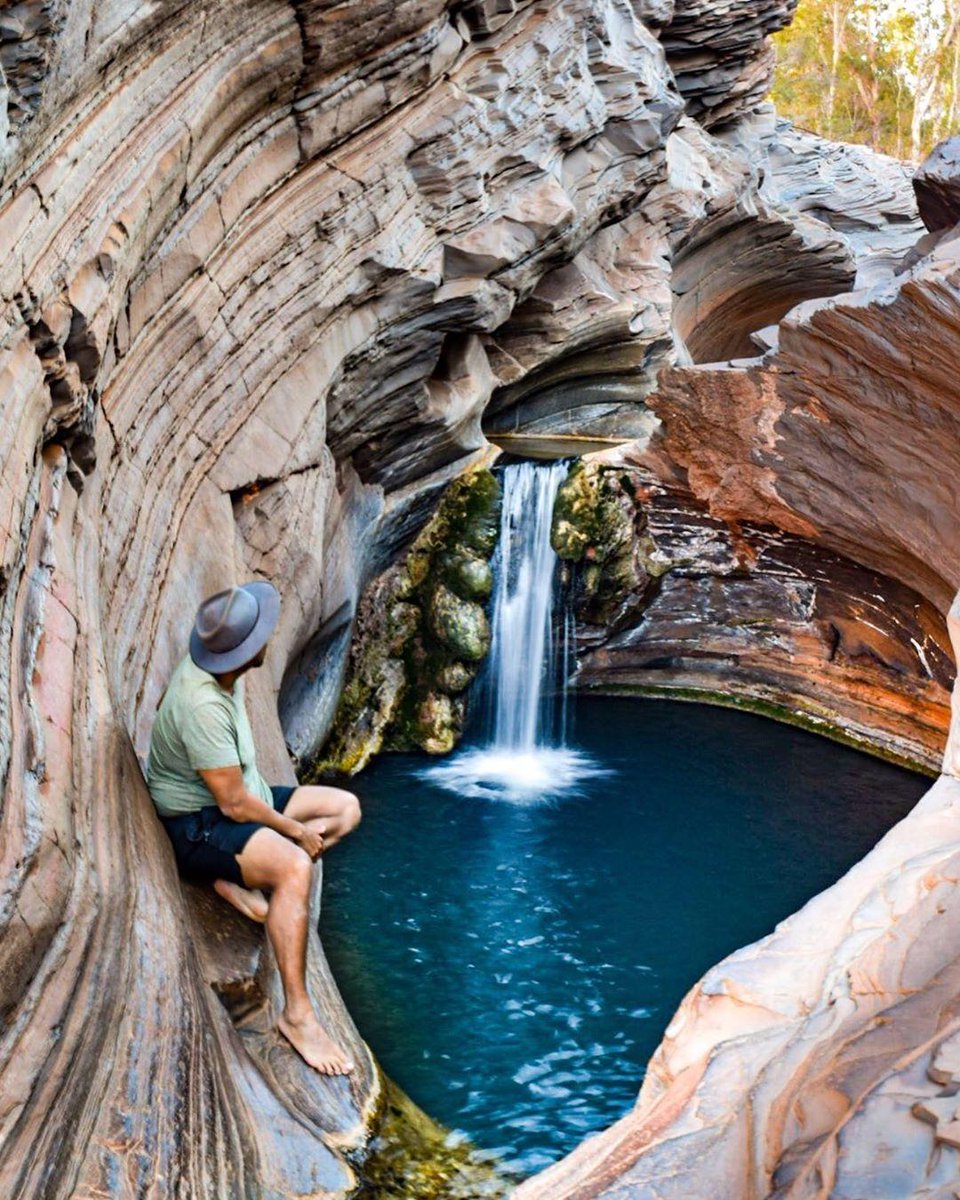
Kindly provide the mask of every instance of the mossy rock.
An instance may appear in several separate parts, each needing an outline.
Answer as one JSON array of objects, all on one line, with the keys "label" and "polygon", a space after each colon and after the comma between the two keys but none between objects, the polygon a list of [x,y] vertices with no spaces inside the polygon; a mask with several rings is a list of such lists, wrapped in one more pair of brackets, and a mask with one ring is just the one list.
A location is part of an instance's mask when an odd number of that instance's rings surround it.
[{"label": "mossy rock", "polygon": [[489,650],[490,632],[488,620],[483,608],[478,602],[462,599],[440,583],[434,589],[429,601],[428,620],[430,632],[459,659],[474,662],[480,661]]},{"label": "mossy rock", "polygon": [[412,596],[421,585],[425,582],[431,566],[431,555],[428,549],[419,547],[415,545],[408,554],[404,563],[403,580],[398,594],[405,598]]},{"label": "mossy rock", "polygon": [[558,490],[554,508],[551,536],[552,545],[560,558],[580,562],[592,546],[596,558],[604,560],[623,539],[625,533],[623,512],[616,498],[608,489],[604,471],[578,460]]},{"label": "mossy rock", "polygon": [[646,527],[646,518],[629,473],[622,468],[581,460],[574,464],[557,493],[550,539],[559,557],[576,564],[575,604],[578,618],[586,623],[611,628],[654,592],[659,578],[674,565],[656,546]]},{"label": "mossy rock", "polygon": [[387,636],[386,653],[391,656],[401,655],[405,647],[420,628],[422,617],[419,607],[411,603],[400,601],[390,606],[387,623]]},{"label": "mossy rock", "polygon": [[485,557],[490,557],[498,540],[501,491],[498,481],[490,470],[477,470],[456,480],[451,484],[444,498],[441,519],[445,528],[443,539],[447,545],[459,544],[475,551]]},{"label": "mossy rock", "polygon": [[436,683],[439,690],[449,695],[457,695],[463,692],[475,677],[476,672],[461,662],[455,661],[445,665],[437,672]]},{"label": "mossy rock", "polygon": [[441,557],[440,566],[444,581],[453,592],[461,598],[467,600],[484,600],[491,594],[493,583],[493,572],[489,562],[474,552],[463,549],[456,552],[445,554]]},{"label": "mossy rock", "polygon": [[456,700],[450,696],[439,692],[430,692],[420,702],[417,709],[414,736],[418,745],[429,754],[439,755],[449,753],[454,747],[461,731],[463,710]]},{"label": "mossy rock", "polygon": [[374,1135],[364,1150],[355,1152],[359,1189],[353,1200],[506,1200],[519,1181],[485,1152],[481,1152],[462,1135],[453,1133],[435,1122],[421,1110],[387,1076],[382,1076],[381,1101],[373,1123]]},{"label": "mossy rock", "polygon": [[366,588],[360,604],[345,686],[321,763],[304,774],[314,779],[323,769],[354,773],[383,748],[397,750],[423,749],[441,754],[453,748],[462,728],[465,704],[460,697],[475,675],[474,666],[488,651],[491,633],[482,602],[490,596],[493,580],[489,559],[498,539],[501,485],[489,469],[470,471],[449,483],[433,515],[402,558]]},{"label": "mossy rock", "polygon": [[304,782],[314,781],[329,773],[352,775],[363,769],[374,755],[382,748],[387,730],[401,706],[408,686],[402,663],[389,659],[383,663],[373,686],[355,677],[350,680],[344,691],[323,756],[302,777]]}]

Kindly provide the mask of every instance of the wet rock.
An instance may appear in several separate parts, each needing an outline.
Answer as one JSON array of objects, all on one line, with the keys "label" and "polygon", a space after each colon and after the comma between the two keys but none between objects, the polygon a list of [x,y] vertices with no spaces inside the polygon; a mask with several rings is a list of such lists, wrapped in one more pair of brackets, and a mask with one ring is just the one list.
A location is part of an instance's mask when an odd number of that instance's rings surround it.
[{"label": "wet rock", "polygon": [[428,693],[417,705],[411,731],[412,738],[427,753],[438,755],[449,753],[455,745],[461,729],[463,713],[462,706],[450,696],[442,693]]},{"label": "wet rock", "polygon": [[626,448],[601,456],[614,473],[629,475],[635,502],[643,508],[642,537],[651,548],[645,556],[646,570],[657,575],[654,587],[641,583],[638,598],[627,607],[617,628],[582,625],[578,631],[580,655],[575,685],[591,690],[705,699],[777,716],[932,773],[937,771],[949,717],[948,697],[955,673],[943,616],[915,590],[791,533],[746,521],[731,524],[711,514],[680,479],[667,480],[632,459]]},{"label": "wet rock", "polygon": [[439,690],[450,695],[456,695],[464,691],[472,681],[474,677],[474,671],[461,662],[453,662],[441,668],[437,673],[436,682]]},{"label": "wet rock", "polygon": [[452,592],[463,600],[484,600],[491,594],[493,583],[492,569],[489,561],[464,549],[460,553],[444,556],[439,565]]},{"label": "wet rock", "polygon": [[433,516],[398,561],[369,584],[360,602],[345,684],[329,736],[321,750],[313,752],[307,774],[316,779],[328,772],[351,774],[361,769],[381,749],[408,750],[418,748],[439,755],[452,749],[462,730],[466,703],[458,697],[468,686],[489,648],[490,632],[484,607],[476,597],[487,597],[492,576],[486,554],[494,549],[499,510],[499,485],[490,470],[479,469],[454,480],[445,491]]},{"label": "wet rock", "polygon": [[628,615],[642,605],[658,579],[671,565],[669,560],[658,552],[646,533],[646,518],[642,506],[638,505],[629,474],[597,463],[578,460],[557,492],[550,539],[559,557],[576,564],[574,600],[578,621],[610,631],[618,630]]},{"label": "wet rock", "polygon": [[436,639],[459,658],[478,663],[485,656],[489,648],[490,632],[485,612],[478,603],[461,599],[441,583],[433,589],[428,608],[428,617],[430,630]]}]

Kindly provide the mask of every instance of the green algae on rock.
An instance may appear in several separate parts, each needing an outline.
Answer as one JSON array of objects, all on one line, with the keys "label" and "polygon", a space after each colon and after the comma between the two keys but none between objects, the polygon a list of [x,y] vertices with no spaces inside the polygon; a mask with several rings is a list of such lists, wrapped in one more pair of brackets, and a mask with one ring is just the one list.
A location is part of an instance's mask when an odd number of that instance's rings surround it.
[{"label": "green algae on rock", "polygon": [[477,602],[459,596],[441,582],[436,585],[430,597],[427,613],[430,631],[438,642],[446,646],[463,661],[478,662],[484,658],[489,648],[490,634],[489,625],[483,607]]},{"label": "green algae on rock", "polygon": [[427,1115],[387,1076],[381,1073],[383,1086],[381,1103],[373,1123],[375,1133],[356,1167],[361,1183],[351,1200],[477,1200],[505,1200],[518,1181],[504,1171],[489,1153],[479,1150],[465,1138],[448,1130]]},{"label": "green algae on rock", "polygon": [[466,708],[465,692],[490,646],[490,629],[483,603],[493,587],[489,558],[496,546],[501,488],[490,470],[482,467],[458,477],[445,490],[436,512],[399,561],[371,583],[361,599],[344,690],[322,756],[303,773],[306,780],[328,772],[355,774],[380,750],[423,750],[434,755],[452,750],[461,734]]},{"label": "green algae on rock", "polygon": [[647,529],[646,517],[629,470],[580,459],[573,464],[565,481],[561,485],[555,500],[551,540],[559,558],[577,564],[575,600],[579,620],[611,630],[655,593],[658,580],[672,564],[658,549]]}]

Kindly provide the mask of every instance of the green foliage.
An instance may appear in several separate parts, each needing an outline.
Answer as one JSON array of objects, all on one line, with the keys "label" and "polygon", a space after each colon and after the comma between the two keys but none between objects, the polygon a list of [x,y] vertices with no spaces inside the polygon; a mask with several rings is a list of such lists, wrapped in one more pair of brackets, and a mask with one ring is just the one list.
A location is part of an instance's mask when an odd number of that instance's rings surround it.
[{"label": "green foliage", "polygon": [[777,72],[771,96],[779,112],[801,127],[835,140],[863,143],[898,158],[920,161],[938,141],[957,132],[960,115],[960,0],[802,0],[793,24],[772,38],[777,52]]}]

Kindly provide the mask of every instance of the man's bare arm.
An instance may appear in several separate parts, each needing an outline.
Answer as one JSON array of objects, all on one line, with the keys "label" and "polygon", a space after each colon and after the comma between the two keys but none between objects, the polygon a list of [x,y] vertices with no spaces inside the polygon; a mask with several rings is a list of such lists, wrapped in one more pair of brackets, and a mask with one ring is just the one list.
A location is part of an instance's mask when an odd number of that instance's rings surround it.
[{"label": "man's bare arm", "polygon": [[253,821],[261,823],[294,841],[304,849],[315,862],[323,850],[322,837],[302,823],[285,816],[247,790],[240,766],[230,766],[203,770],[198,772],[224,815],[236,821]]}]

